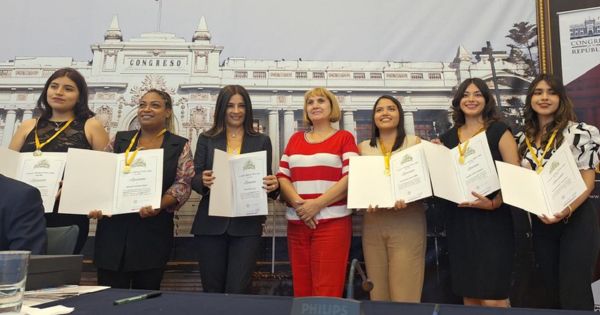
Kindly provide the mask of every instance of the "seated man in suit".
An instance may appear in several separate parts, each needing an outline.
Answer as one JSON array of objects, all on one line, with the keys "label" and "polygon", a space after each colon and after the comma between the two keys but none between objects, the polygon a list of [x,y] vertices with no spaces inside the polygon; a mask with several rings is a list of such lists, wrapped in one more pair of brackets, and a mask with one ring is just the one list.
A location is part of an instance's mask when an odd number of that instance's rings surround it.
[{"label": "seated man in suit", "polygon": [[0,173],[0,250],[29,250],[33,254],[45,254],[47,238],[43,204],[39,190],[27,184],[4,176]]}]

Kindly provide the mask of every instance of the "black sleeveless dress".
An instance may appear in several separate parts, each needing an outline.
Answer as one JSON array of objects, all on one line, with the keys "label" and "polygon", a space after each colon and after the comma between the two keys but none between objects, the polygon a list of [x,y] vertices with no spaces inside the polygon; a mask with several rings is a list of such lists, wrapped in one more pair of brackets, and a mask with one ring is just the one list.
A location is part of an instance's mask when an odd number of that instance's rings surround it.
[{"label": "black sleeveless dress", "polygon": [[[67,152],[68,148],[93,149],[87,139],[84,128],[87,119],[84,120],[75,120],[62,132],[54,139],[42,148],[41,152]],[[75,249],[75,253],[80,253],[87,239],[89,228],[89,220],[86,215],[63,214],[57,213],[59,202],[56,202],[52,213],[46,213],[46,217],[47,227],[53,227],[75,225],[79,226],[79,233]],[[43,143],[53,135],[59,129],[67,122],[53,122],[43,119],[39,119],[37,126],[37,131],[40,142]],[[27,136],[20,152],[33,152],[36,150],[35,141],[35,127]]]},{"label": "black sleeveless dress", "polygon": [[[514,252],[513,222],[510,207],[504,204],[495,210],[491,211],[474,208],[460,208],[454,203],[443,200],[441,206],[445,208],[446,222],[446,231],[450,264],[452,287],[454,293],[462,297],[499,300],[509,298]],[[492,122],[486,131],[487,139],[493,159],[503,161],[499,149],[499,141],[505,131],[509,130],[507,125],[501,122]],[[455,126],[439,138],[447,148],[455,148],[459,143],[457,129]],[[486,197],[493,198],[497,192]]]}]

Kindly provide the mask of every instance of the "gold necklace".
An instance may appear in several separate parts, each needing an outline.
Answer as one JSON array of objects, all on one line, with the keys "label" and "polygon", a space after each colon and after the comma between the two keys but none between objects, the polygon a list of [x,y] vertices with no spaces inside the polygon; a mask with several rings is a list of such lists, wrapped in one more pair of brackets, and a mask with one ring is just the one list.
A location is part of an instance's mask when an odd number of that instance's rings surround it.
[{"label": "gold necklace", "polygon": [[[470,138],[464,142],[462,146],[460,142],[461,134],[460,128],[457,128],[458,139],[459,145],[458,143],[459,159],[459,164],[463,165],[465,162],[465,154],[466,154],[469,143]],[[483,131],[485,131],[485,126],[484,126],[480,129],[474,134],[471,138]]]}]

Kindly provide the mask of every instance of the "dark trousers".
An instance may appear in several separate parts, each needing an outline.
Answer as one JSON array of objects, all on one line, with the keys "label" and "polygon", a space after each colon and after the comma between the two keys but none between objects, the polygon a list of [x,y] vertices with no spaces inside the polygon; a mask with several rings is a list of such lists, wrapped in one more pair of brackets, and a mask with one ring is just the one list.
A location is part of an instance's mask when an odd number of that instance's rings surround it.
[{"label": "dark trousers", "polygon": [[132,289],[160,290],[160,287],[163,275],[164,269],[162,268],[126,272],[122,271],[114,271],[100,268],[97,270],[98,280],[98,285],[105,286],[109,286],[113,288]]},{"label": "dark trousers", "polygon": [[77,225],[79,229],[78,237],[74,251],[74,254],[80,254],[87,240],[88,235],[89,231],[89,218],[84,215],[67,214],[57,213],[46,213],[45,215],[46,223],[47,227],[59,227],[66,226]]},{"label": "dark trousers", "polygon": [[600,240],[600,234],[596,210],[588,200],[577,209],[567,223],[561,222],[549,225],[544,224],[537,217],[533,217],[533,240],[536,264],[540,271],[545,283],[548,307],[553,308],[588,310],[593,310],[594,304],[592,293],[590,286],[593,278]]},{"label": "dark trousers", "polygon": [[248,293],[250,285],[251,276],[255,268],[259,250],[261,243],[261,236],[233,236],[226,234],[220,235],[205,235],[197,236],[199,253],[199,263],[203,292],[222,293]]}]

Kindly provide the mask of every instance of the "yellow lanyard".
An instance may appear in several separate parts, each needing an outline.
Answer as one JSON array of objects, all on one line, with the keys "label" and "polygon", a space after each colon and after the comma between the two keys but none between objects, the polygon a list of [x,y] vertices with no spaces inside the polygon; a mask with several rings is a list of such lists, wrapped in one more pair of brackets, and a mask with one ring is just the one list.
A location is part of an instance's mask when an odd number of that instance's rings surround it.
[{"label": "yellow lanyard", "polygon": [[66,124],[52,135],[52,136],[42,143],[40,143],[40,140],[38,135],[37,128],[38,121],[36,121],[34,136],[35,136],[35,143],[36,149],[33,154],[35,155],[33,156],[40,156],[42,153],[41,149],[47,144],[51,142],[54,139],[68,127],[74,120],[74,118],[73,118],[69,120],[68,120]]},{"label": "yellow lanyard", "polygon": [[544,158],[552,145],[558,130],[555,130],[552,134],[543,152],[542,156],[538,158],[537,153],[532,146],[528,138],[527,137],[525,138],[526,144],[529,150],[536,165],[536,171],[539,175],[543,169],[543,166],[542,166]]},{"label": "yellow lanyard", "polygon": [[380,148],[382,153],[384,157],[385,173],[385,175],[390,176],[390,166],[391,150],[389,151],[387,151],[381,139],[379,139],[380,144]]},{"label": "yellow lanyard", "polygon": [[[460,128],[457,128],[458,139],[459,145],[458,143],[459,158],[459,162],[461,165],[465,163],[465,155],[468,147],[469,141],[470,139],[464,142],[462,146],[461,146],[460,142],[461,134]],[[485,126],[484,126],[471,137],[473,137],[477,135],[483,131],[485,131]]]},{"label": "yellow lanyard", "polygon": [[[128,174],[131,170],[131,166],[137,154],[140,149],[144,149],[141,147],[137,147],[131,156],[129,156],[129,154],[133,146],[136,141],[139,134],[139,130],[131,140],[130,143],[125,152],[125,164],[123,172]],[[162,130],[155,136],[157,138],[163,135],[167,130],[166,128]]]}]

